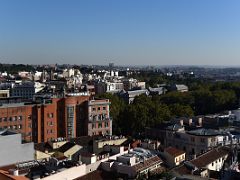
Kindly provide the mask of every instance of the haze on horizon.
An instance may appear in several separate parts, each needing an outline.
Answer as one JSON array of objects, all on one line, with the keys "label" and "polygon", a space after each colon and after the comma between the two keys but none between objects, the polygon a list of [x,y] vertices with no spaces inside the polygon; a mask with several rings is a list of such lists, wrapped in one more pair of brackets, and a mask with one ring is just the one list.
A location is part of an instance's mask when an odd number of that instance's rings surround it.
[{"label": "haze on horizon", "polygon": [[224,65],[231,66],[240,66],[240,1],[236,0],[203,0],[199,1],[187,0],[123,0],[119,1],[107,0],[38,0],[34,1],[30,0],[0,0],[0,63],[17,63],[40,64],[58,63],[61,64],[102,64],[106,65],[110,62],[120,65],[213,65],[220,66]]}]

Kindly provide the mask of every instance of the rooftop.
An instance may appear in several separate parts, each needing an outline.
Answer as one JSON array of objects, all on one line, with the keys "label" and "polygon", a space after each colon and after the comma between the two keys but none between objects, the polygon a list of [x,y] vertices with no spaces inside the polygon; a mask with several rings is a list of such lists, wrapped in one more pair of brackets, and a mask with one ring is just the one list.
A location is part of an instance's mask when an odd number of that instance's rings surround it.
[{"label": "rooftop", "polygon": [[216,160],[224,156],[229,154],[229,150],[227,148],[223,147],[218,147],[220,148],[215,148],[202,155],[191,161],[192,164],[199,168],[207,166],[209,164],[210,164]]},{"label": "rooftop", "polygon": [[63,153],[67,151],[72,148],[72,147],[76,145],[75,143],[68,142],[66,143],[59,148],[58,151]]},{"label": "rooftop", "polygon": [[163,150],[165,151],[169,154],[175,157],[181,155],[185,153],[183,150],[180,150],[176,148],[172,147],[169,147]]},{"label": "rooftop", "polygon": [[136,170],[134,171],[137,171],[138,172],[150,167],[158,163],[162,163],[162,161],[158,156],[154,156],[149,158],[148,159],[143,161],[143,162],[138,163],[132,167]]},{"label": "rooftop", "polygon": [[212,129],[208,129],[200,128],[202,129],[198,129],[186,132],[189,134],[200,136],[215,136],[219,135],[219,132],[216,131]]},{"label": "rooftop", "polygon": [[18,134],[14,132],[7,129],[1,129],[0,127],[0,136],[6,136],[16,134]]}]

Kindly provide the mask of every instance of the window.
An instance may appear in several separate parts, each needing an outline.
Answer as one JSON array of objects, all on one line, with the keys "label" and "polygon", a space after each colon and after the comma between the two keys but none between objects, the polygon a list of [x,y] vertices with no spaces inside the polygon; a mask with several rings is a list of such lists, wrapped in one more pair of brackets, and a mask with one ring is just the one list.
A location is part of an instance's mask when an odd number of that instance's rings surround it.
[{"label": "window", "polygon": [[106,110],[106,107],[103,107],[103,110]]},{"label": "window", "polygon": [[49,113],[48,116],[49,118],[53,118],[53,113]]},{"label": "window", "polygon": [[32,119],[31,115],[28,115],[28,119],[31,120]]},{"label": "window", "polygon": [[2,122],[2,118],[0,118],[0,122]]},{"label": "window", "polygon": [[12,117],[9,117],[9,121],[12,121]]},{"label": "window", "polygon": [[22,125],[18,125],[18,129],[22,129]]},{"label": "window", "polygon": [[22,120],[22,116],[19,116],[18,119],[19,120],[21,121]]},{"label": "window", "polygon": [[6,116],[5,118],[4,116],[3,121],[5,121],[6,123],[7,119]]},{"label": "window", "polygon": [[98,107],[98,111],[99,110],[102,108]]},{"label": "window", "polygon": [[98,126],[98,128],[102,128],[102,123],[99,123]]},{"label": "window", "polygon": [[93,130],[95,128],[95,124],[93,122],[92,127]]},{"label": "window", "polygon": [[92,111],[96,111],[96,108],[92,108]]},{"label": "window", "polygon": [[214,162],[213,161],[212,166],[214,166]]},{"label": "window", "polygon": [[108,127],[108,122],[105,122],[105,127]]},{"label": "window", "polygon": [[193,137],[191,137],[191,142],[195,142],[195,138]]},{"label": "window", "polygon": [[29,128],[32,128],[32,124],[30,122],[28,125]]}]

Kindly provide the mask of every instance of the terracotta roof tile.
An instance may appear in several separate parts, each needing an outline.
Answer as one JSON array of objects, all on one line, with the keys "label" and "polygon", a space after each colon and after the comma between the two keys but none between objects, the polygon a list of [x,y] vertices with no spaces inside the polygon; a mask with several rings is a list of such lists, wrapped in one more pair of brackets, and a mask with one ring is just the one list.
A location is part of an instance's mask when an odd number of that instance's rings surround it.
[{"label": "terracotta roof tile", "polygon": [[216,148],[211,150],[204,154],[191,161],[191,163],[195,165],[195,166],[199,168],[207,166],[209,164],[210,164],[220,158],[228,154],[229,153],[228,149],[227,149],[223,147],[219,147],[221,148]]},{"label": "terracotta roof tile", "polygon": [[185,153],[184,151],[173,147],[169,147],[163,150],[165,151],[169,154],[175,157],[181,155]]}]

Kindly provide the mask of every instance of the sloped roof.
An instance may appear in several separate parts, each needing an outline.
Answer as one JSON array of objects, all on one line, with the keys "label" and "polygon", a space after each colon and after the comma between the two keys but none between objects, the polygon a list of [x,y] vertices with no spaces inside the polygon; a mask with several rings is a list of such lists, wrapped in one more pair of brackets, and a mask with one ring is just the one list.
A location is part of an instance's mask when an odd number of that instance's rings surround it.
[{"label": "sloped roof", "polygon": [[161,163],[162,161],[158,156],[154,156],[152,157],[151,157],[146,160],[144,160],[144,162],[137,163],[136,165],[132,166],[136,172],[138,172],[150,167],[158,163]]},{"label": "sloped roof", "polygon": [[164,150],[165,151],[169,154],[175,157],[181,155],[185,153],[184,151],[173,147],[169,147]]},{"label": "sloped roof", "polygon": [[224,147],[219,147],[221,148],[215,148],[202,155],[191,161],[192,164],[199,168],[200,168],[204,167],[222,157],[224,157],[224,156],[229,154],[229,150],[228,149]]}]

